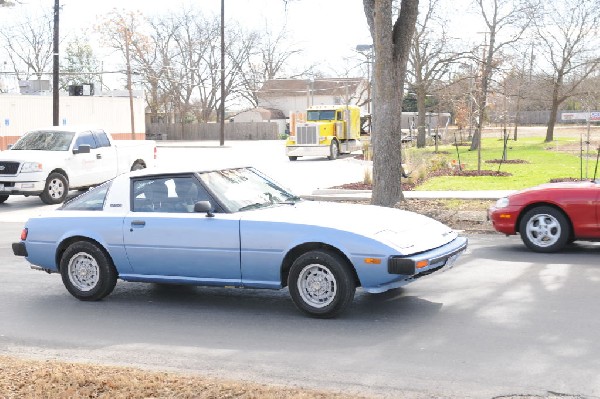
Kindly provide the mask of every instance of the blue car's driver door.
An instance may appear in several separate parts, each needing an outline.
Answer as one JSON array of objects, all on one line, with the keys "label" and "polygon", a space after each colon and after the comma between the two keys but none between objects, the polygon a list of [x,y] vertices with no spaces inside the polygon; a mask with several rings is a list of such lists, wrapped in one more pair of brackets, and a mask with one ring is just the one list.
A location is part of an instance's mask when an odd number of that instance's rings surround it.
[{"label": "blue car's driver door", "polygon": [[218,213],[213,217],[209,217],[204,213],[193,213],[193,203],[199,200],[205,200],[207,195],[198,182],[193,176],[175,176],[177,177],[133,181],[133,208],[124,219],[123,230],[124,244],[131,267],[131,274],[121,273],[121,277],[127,280],[160,280],[176,282],[192,281],[207,284],[239,286],[241,282],[240,259],[239,217],[225,213]]}]

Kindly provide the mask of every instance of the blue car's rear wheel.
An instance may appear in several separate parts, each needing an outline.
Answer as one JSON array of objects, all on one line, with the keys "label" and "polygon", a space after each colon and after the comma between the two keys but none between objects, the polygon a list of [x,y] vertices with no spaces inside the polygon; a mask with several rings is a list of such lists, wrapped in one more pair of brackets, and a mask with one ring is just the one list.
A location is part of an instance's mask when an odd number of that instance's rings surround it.
[{"label": "blue car's rear wheel", "polygon": [[288,285],[291,297],[298,309],[313,317],[322,318],[330,318],[336,316],[350,304],[353,299],[356,287],[353,276],[346,262],[338,255],[332,252],[319,250],[313,250],[305,253],[297,258],[291,266],[288,281]]},{"label": "blue car's rear wheel", "polygon": [[60,265],[60,270],[63,282],[68,291],[75,297],[81,300],[90,301],[94,301],[99,300],[110,294],[116,285],[117,273],[110,259],[105,252],[94,243],[87,241],[79,241],[72,244],[66,249],[61,258]]}]

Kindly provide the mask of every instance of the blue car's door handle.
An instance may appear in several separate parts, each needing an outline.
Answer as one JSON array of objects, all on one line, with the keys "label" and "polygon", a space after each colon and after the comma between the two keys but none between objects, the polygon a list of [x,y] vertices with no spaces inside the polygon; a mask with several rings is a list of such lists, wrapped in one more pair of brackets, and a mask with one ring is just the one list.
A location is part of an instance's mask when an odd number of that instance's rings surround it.
[{"label": "blue car's door handle", "polygon": [[131,226],[130,231],[133,231],[133,228],[140,228],[145,226],[146,222],[142,220],[134,220],[131,222]]}]

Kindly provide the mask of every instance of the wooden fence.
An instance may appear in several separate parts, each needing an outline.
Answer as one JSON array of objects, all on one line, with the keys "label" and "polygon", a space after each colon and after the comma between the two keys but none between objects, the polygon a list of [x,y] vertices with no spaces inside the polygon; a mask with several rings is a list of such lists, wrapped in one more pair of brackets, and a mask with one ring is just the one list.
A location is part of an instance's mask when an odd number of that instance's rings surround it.
[{"label": "wooden fence", "polygon": [[[146,125],[147,129],[147,138],[162,140],[220,140],[220,124],[216,123],[201,123],[181,124],[151,123]],[[268,122],[225,122],[224,129],[225,140],[273,140],[278,139],[278,127],[276,123]]]}]

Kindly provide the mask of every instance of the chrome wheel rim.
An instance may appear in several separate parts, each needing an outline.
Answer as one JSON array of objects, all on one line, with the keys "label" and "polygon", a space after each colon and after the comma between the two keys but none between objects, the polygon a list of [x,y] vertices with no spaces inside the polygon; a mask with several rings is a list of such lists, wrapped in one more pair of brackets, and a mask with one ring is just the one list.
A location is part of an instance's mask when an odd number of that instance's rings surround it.
[{"label": "chrome wheel rim", "polygon": [[554,245],[559,239],[561,235],[561,226],[557,219],[553,216],[548,214],[538,214],[529,219],[526,226],[526,234],[529,240],[538,247],[548,247]]},{"label": "chrome wheel rim", "polygon": [[60,179],[56,178],[54,178],[49,182],[48,187],[48,191],[50,196],[55,199],[61,198],[64,194],[65,190],[65,187],[63,183]]},{"label": "chrome wheel rim", "polygon": [[312,264],[304,267],[300,273],[297,282],[297,287],[301,297],[305,303],[315,308],[322,308],[327,306],[333,302],[337,293],[337,282],[334,276],[330,270],[322,265],[316,264]]},{"label": "chrome wheel rim", "polygon": [[79,252],[71,257],[68,264],[68,273],[69,281],[79,290],[85,292],[89,291],[95,288],[99,282],[100,274],[99,266],[95,258],[84,252]]}]

